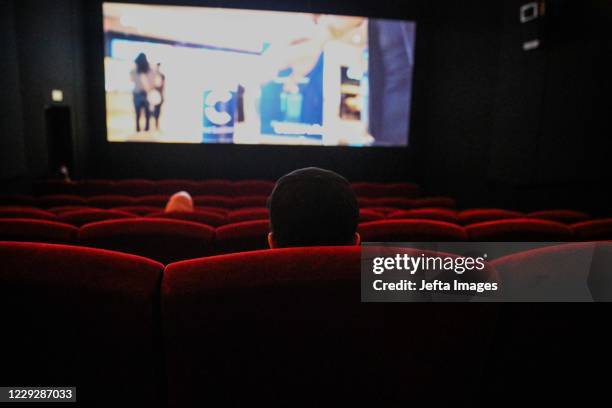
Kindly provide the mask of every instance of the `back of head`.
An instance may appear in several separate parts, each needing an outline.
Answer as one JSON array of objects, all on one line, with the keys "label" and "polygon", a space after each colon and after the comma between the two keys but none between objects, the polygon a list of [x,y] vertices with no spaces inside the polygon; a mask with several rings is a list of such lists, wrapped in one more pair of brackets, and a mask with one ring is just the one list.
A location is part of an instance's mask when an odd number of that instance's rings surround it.
[{"label": "back of head", "polygon": [[194,207],[192,198],[189,193],[184,191],[180,191],[171,196],[165,208],[165,212],[194,212]]},{"label": "back of head", "polygon": [[278,181],[268,201],[270,216],[271,228],[275,244],[279,247],[311,246],[324,245],[348,245],[354,243],[359,216],[359,208],[355,194],[347,180],[335,172],[313,167],[297,170],[282,177]]}]

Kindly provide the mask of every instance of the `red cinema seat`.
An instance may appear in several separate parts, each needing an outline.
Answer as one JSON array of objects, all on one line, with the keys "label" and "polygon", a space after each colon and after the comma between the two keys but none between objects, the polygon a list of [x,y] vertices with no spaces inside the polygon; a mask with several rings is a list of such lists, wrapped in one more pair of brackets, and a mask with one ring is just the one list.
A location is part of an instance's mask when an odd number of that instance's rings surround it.
[{"label": "red cinema seat", "polygon": [[268,196],[258,195],[256,196],[249,196],[233,197],[228,200],[228,204],[229,208],[236,209],[254,207],[266,207],[267,205]]},{"label": "red cinema seat", "polygon": [[47,210],[51,212],[58,215],[65,212],[69,212],[79,210],[85,210],[100,209],[100,208],[84,205],[68,205],[66,206],[62,206],[52,207]]},{"label": "red cinema seat", "polygon": [[86,209],[84,210],[79,210],[64,212],[58,215],[58,221],[78,227],[89,223],[108,220],[131,218],[137,217],[131,213],[114,210],[92,209]]},{"label": "red cinema seat", "polygon": [[415,208],[456,208],[456,202],[453,198],[447,197],[424,197],[422,198],[417,198],[413,200],[412,205]]},{"label": "red cinema seat", "polygon": [[512,219],[525,217],[525,214],[520,212],[502,209],[488,208],[484,209],[471,209],[460,211],[458,214],[459,222],[463,225],[467,225],[490,221],[506,219]]},{"label": "red cinema seat", "polygon": [[232,199],[228,197],[219,195],[199,195],[194,197],[193,198],[194,203],[198,208],[205,207],[216,207],[223,208],[227,209],[232,208],[230,203]]},{"label": "red cinema seat", "polygon": [[361,236],[362,242],[428,242],[461,241],[467,240],[467,235],[464,229],[457,225],[440,221],[416,219],[403,219],[401,220],[389,220],[377,221],[360,224],[358,230]]},{"label": "red cinema seat", "polygon": [[385,215],[398,211],[402,210],[401,209],[393,207],[376,206],[372,206],[372,207],[368,206],[366,207],[362,206],[359,208],[363,208],[368,210],[371,211],[377,212],[383,215]]},{"label": "red cinema seat", "polygon": [[78,182],[76,191],[80,195],[88,196],[103,195],[112,195],[114,191],[114,182],[107,180],[85,180]]},{"label": "red cinema seat", "polygon": [[23,206],[36,207],[38,203],[35,198],[27,195],[19,194],[0,194],[0,205],[5,206]]},{"label": "red cinema seat", "polygon": [[196,182],[193,193],[190,190],[190,194],[194,195],[198,195],[215,196],[213,195],[227,196],[231,195],[232,191],[232,182],[225,180],[214,180],[204,180]]},{"label": "red cinema seat", "polygon": [[182,191],[186,191],[193,195],[195,190],[198,182],[189,180],[162,180],[154,182],[154,189],[153,194],[162,194],[171,195],[177,192]]},{"label": "red cinema seat", "polygon": [[572,224],[588,220],[592,217],[588,214],[580,211],[571,210],[557,209],[555,210],[547,210],[532,212],[526,215],[528,216],[526,217],[555,221],[567,224]]},{"label": "red cinema seat", "polygon": [[366,222],[376,221],[381,220],[385,218],[385,216],[379,212],[367,209],[360,209],[359,218],[359,222],[363,223]]},{"label": "red cinema seat", "polygon": [[509,300],[534,301],[612,301],[612,277],[609,272],[612,264],[612,243],[604,242],[590,242],[550,246],[512,254],[492,261],[492,266],[497,270],[503,297]]},{"label": "red cinema seat", "polygon": [[558,242],[573,240],[573,232],[568,226],[554,221],[520,218],[485,222],[469,225],[465,227],[471,241],[502,241],[545,242],[543,241]]},{"label": "red cinema seat", "polygon": [[148,218],[161,218],[181,220],[194,222],[211,226],[216,227],[227,223],[227,218],[219,213],[200,210],[196,210],[192,212],[166,212],[162,211],[153,213],[147,215]]},{"label": "red cinema seat", "polygon": [[218,214],[226,216],[229,212],[229,210],[225,208],[210,206],[199,206],[195,209],[203,211],[214,212]]},{"label": "red cinema seat", "polygon": [[[382,397],[389,406],[404,406],[420,398],[432,398],[424,389],[437,390],[440,370],[453,379],[444,391],[471,389],[476,381],[494,319],[488,317],[492,305],[472,304],[465,308],[436,303],[386,304],[361,304],[361,275],[360,246],[276,249],[225,255],[171,264],[165,270],[162,286],[162,323],[168,382],[168,399],[170,407],[215,406],[247,406],[256,400],[276,404],[300,396],[300,403],[315,402],[324,396],[326,403],[356,400],[374,406]],[[405,393],[406,384],[420,393]],[[405,250],[414,257],[424,252]],[[201,391],[202,384],[206,384],[206,392]],[[235,387],[240,383],[240,393]]]},{"label": "red cinema seat", "polygon": [[127,179],[118,181],[113,184],[113,194],[116,195],[141,196],[153,194],[155,193],[155,184],[153,181],[142,179]]},{"label": "red cinema seat", "polygon": [[127,206],[137,204],[134,198],[129,196],[123,195],[104,195],[102,196],[95,196],[87,198],[86,201],[87,205],[94,207],[103,208],[110,208],[123,206]]},{"label": "red cinema seat", "polygon": [[57,216],[53,213],[49,211],[42,210],[34,208],[22,207],[0,207],[0,218],[19,218],[34,219],[53,220],[57,220]]},{"label": "red cinema seat", "polygon": [[132,214],[142,216],[152,213],[161,211],[164,208],[155,206],[135,205],[129,206],[123,206],[111,208],[114,210],[131,213]]},{"label": "red cinema seat", "polygon": [[134,198],[133,205],[140,206],[145,206],[156,207],[162,209],[166,206],[170,198],[170,195],[160,194],[156,194],[152,195],[147,195]]},{"label": "red cinema seat", "polygon": [[60,179],[52,179],[50,180],[46,180],[38,181],[33,183],[33,189],[36,195],[41,195],[79,195],[78,187],[78,183],[70,181],[70,182]]},{"label": "red cinema seat", "polygon": [[265,249],[269,247],[267,238],[270,228],[268,220],[254,220],[224,225],[216,229],[215,246],[216,253],[226,253],[247,251],[251,251],[261,249]]},{"label": "red cinema seat", "polygon": [[410,209],[414,207],[415,199],[398,197],[371,198],[358,197],[358,201],[360,208],[369,207],[392,207],[398,209]]},{"label": "red cinema seat", "polygon": [[0,240],[5,241],[39,242],[48,243],[70,243],[74,242],[78,230],[74,226],[54,221],[35,219],[9,218],[0,220]]},{"label": "red cinema seat", "polygon": [[424,219],[442,221],[455,224],[458,224],[458,218],[455,210],[440,208],[420,208],[418,209],[397,211],[387,214],[386,219]]},{"label": "red cinema seat", "polygon": [[384,183],[362,182],[356,182],[351,184],[357,196],[362,197],[398,197],[413,198],[418,197],[420,193],[420,189],[418,185],[411,183]]},{"label": "red cinema seat", "polygon": [[49,208],[61,206],[79,206],[90,205],[84,198],[79,196],[73,195],[45,195],[47,196],[42,196],[37,199],[37,203],[39,207],[45,208]]},{"label": "red cinema seat", "polygon": [[269,220],[269,213],[267,208],[246,208],[244,209],[234,210],[229,212],[227,216],[228,223],[235,223],[244,221],[261,220]]},{"label": "red cinema seat", "polygon": [[578,240],[585,241],[612,240],[612,218],[608,218],[606,219],[599,219],[581,222],[571,225],[571,229],[574,231],[575,237]]},{"label": "red cinema seat", "polygon": [[268,196],[270,195],[276,183],[270,181],[260,180],[244,180],[242,181],[237,181],[232,183],[230,189],[230,195],[235,196],[255,196],[259,195]]},{"label": "red cinema seat", "polygon": [[0,384],[68,385],[77,387],[77,399],[79,406],[113,406],[120,400],[131,406],[160,406],[159,402],[163,397],[158,385],[162,377],[158,336],[160,328],[158,317],[159,289],[163,268],[161,264],[135,256],[81,247],[28,243],[0,242],[0,320],[12,329],[3,331],[2,344],[8,352],[3,354]]},{"label": "red cinema seat", "polygon": [[103,221],[85,225],[78,231],[79,242],[84,245],[139,255],[165,263],[209,255],[214,237],[214,228],[202,224],[178,220],[145,218],[128,219]]}]

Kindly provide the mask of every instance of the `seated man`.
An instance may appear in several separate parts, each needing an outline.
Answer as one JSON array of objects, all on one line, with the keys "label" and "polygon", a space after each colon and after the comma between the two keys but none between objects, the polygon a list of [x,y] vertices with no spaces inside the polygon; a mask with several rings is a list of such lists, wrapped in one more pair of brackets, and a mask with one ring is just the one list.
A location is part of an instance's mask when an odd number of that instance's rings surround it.
[{"label": "seated man", "polygon": [[308,246],[345,245],[359,245],[360,237],[356,231],[359,218],[359,208],[356,196],[349,183],[345,178],[334,172],[313,167],[296,170],[279,179],[268,200],[271,231],[268,236],[268,241],[271,248]]},{"label": "seated man", "polygon": [[184,191],[180,191],[172,195],[167,203],[164,212],[194,212],[194,206],[192,198],[189,193]]}]

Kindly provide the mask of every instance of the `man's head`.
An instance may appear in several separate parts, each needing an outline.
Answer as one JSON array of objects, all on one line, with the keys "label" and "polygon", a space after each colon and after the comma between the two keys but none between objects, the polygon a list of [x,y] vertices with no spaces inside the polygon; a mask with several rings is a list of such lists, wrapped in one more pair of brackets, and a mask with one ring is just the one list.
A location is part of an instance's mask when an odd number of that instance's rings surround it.
[{"label": "man's head", "polygon": [[335,172],[313,167],[296,170],[279,179],[268,201],[270,216],[271,232],[268,237],[271,248],[280,247],[315,246],[324,245],[353,245],[359,243],[359,236],[356,232],[359,218],[359,208],[355,194],[347,180]]}]

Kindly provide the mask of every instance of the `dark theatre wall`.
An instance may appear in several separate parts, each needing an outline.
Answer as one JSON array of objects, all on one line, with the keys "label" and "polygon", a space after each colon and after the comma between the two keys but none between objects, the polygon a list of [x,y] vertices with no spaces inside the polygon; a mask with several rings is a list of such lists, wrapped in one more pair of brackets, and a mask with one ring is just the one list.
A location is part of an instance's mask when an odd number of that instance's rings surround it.
[{"label": "dark theatre wall", "polygon": [[2,157],[11,157],[11,162],[0,167],[2,180],[12,177],[35,178],[44,173],[47,162],[43,107],[49,102],[51,88],[64,88],[66,103],[73,107],[73,123],[78,175],[85,177],[183,177],[274,178],[298,166],[317,165],[336,169],[352,179],[389,180],[415,180],[424,185],[427,192],[454,195],[463,206],[491,205],[527,207],[602,205],[599,193],[601,184],[610,179],[609,153],[612,124],[608,119],[611,103],[610,65],[612,10],[604,1],[550,0],[543,50],[522,52],[523,28],[518,21],[519,0],[499,2],[479,0],[433,2],[422,0],[405,2],[337,1],[332,5],[322,0],[300,1],[183,1],[179,4],[272,8],[407,18],[418,20],[411,147],[407,149],[375,149],[113,144],[105,143],[102,56],[101,6],[98,0],[11,1],[1,0],[3,40],[8,42],[6,61],[0,63],[2,78],[16,98],[0,98],[1,113],[16,119],[2,124]]}]

